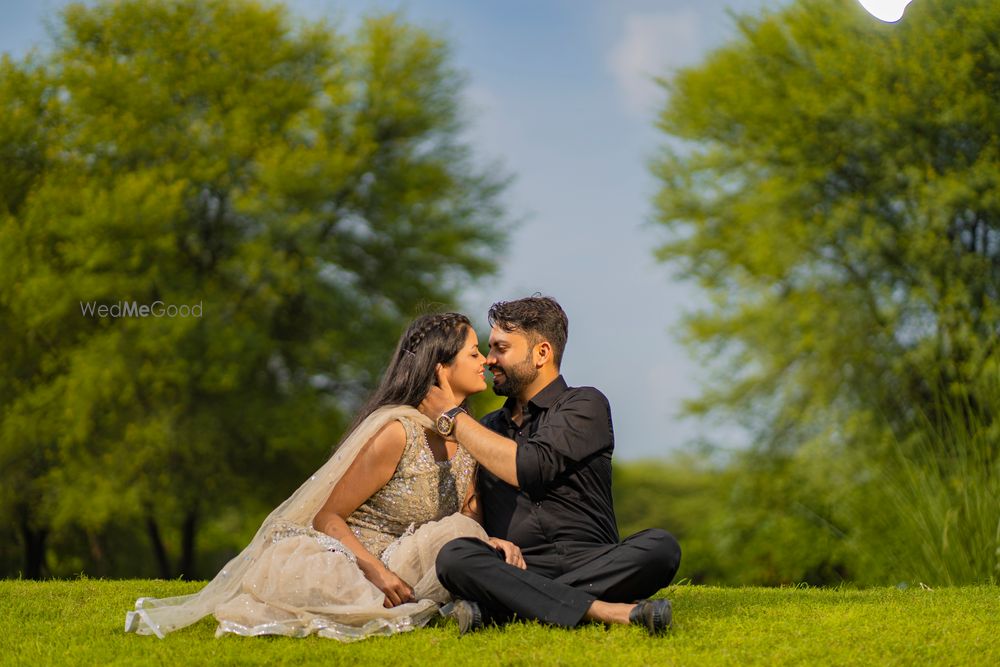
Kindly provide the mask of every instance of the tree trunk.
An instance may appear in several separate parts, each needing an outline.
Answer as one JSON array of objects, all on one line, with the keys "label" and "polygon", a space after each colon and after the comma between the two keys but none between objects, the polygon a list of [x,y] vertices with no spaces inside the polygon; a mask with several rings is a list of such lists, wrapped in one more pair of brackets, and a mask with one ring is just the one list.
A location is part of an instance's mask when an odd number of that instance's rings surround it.
[{"label": "tree trunk", "polygon": [[183,578],[187,580],[195,579],[194,563],[195,555],[195,544],[197,531],[198,509],[191,509],[186,514],[182,526],[182,540],[180,570],[179,574]]},{"label": "tree trunk", "polygon": [[146,521],[147,531],[154,554],[155,559],[158,565],[160,578],[165,579],[172,579],[171,572],[165,546],[162,540],[158,526],[155,519],[151,516],[147,516]]},{"label": "tree trunk", "polygon": [[108,572],[108,562],[98,534],[93,531],[87,530],[86,535],[94,569],[94,574],[101,578],[106,577]]},{"label": "tree trunk", "polygon": [[25,579],[40,579],[45,568],[45,544],[48,530],[44,529],[32,529],[26,517],[20,521],[20,527],[24,544],[25,568],[24,573]]}]

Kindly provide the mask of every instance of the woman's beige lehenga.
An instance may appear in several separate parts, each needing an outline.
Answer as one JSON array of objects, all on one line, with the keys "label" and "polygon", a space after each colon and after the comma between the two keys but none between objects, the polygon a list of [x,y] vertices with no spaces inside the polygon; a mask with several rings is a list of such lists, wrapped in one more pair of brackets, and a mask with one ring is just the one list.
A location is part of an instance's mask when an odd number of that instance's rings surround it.
[{"label": "woman's beige lehenga", "polygon": [[[431,421],[409,406],[393,406],[377,410],[342,443],[334,456],[266,519],[251,544],[197,594],[165,599],[140,598],[126,617],[126,631],[162,636],[213,613],[218,622],[217,637],[229,633],[248,636],[270,634],[301,637],[313,634],[348,641],[409,630],[424,625],[449,596],[435,577],[434,560],[442,545],[457,537],[487,538],[479,523],[459,513],[475,470],[475,462],[461,446],[450,461],[435,461],[423,431]],[[381,427],[395,418],[403,423],[407,436],[404,452],[391,480],[346,519],[349,526],[367,550],[412,587],[417,601],[390,608],[383,607],[384,594],[358,568],[355,557],[339,540],[311,528],[312,519],[363,446]]]}]

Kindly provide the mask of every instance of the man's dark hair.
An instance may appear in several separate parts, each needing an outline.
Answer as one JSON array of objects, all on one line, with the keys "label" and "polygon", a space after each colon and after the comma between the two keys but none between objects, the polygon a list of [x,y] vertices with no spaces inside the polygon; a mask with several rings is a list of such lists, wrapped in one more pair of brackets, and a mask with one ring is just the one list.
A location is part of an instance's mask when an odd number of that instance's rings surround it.
[{"label": "man's dark hair", "polygon": [[552,346],[555,366],[559,369],[568,336],[568,319],[562,308],[555,299],[537,294],[532,296],[512,301],[503,301],[492,304],[488,314],[488,322],[491,327],[496,326],[507,332],[519,332],[525,335],[533,347],[544,338]]}]

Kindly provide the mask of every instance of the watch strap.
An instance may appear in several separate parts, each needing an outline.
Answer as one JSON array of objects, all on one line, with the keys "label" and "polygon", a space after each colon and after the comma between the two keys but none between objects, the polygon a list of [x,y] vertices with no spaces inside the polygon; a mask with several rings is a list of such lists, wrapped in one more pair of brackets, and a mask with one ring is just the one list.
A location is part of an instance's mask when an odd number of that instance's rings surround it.
[{"label": "watch strap", "polygon": [[455,419],[459,413],[464,413],[468,414],[466,410],[462,406],[457,406],[457,407],[450,409],[443,414],[451,419]]}]

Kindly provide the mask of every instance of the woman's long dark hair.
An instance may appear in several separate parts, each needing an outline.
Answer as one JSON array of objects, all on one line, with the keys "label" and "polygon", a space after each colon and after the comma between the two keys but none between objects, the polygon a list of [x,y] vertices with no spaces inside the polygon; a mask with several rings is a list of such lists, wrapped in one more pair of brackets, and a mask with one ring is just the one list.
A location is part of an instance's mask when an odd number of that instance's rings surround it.
[{"label": "woman's long dark hair", "polygon": [[437,364],[449,364],[463,348],[471,322],[466,316],[459,313],[423,314],[411,323],[401,337],[378,386],[361,409],[346,434],[350,434],[354,429],[377,409],[387,405],[407,405],[417,407],[435,383]]}]

